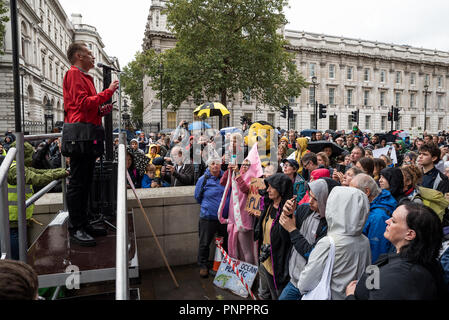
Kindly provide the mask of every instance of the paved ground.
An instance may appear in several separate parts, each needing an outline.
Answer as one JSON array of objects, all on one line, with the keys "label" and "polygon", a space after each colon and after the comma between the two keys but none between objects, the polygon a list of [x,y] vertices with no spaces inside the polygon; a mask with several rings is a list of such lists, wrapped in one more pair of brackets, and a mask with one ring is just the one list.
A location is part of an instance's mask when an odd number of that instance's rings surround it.
[{"label": "paved ground", "polygon": [[[206,279],[200,279],[198,265],[189,265],[172,268],[173,272],[180,287],[176,287],[167,269],[165,268],[151,270],[140,272],[140,278],[131,281],[130,288],[139,288],[141,300],[246,300],[239,296],[235,295],[230,291],[221,289],[212,284],[215,276],[211,275]],[[108,282],[106,283],[83,285],[80,290],[65,293],[67,297],[89,299],[94,299],[109,300],[114,298],[115,282]],[[101,293],[110,293],[109,295],[95,296]],[[253,285],[253,292],[256,292],[255,287]],[[249,296],[247,300],[252,300]]]}]

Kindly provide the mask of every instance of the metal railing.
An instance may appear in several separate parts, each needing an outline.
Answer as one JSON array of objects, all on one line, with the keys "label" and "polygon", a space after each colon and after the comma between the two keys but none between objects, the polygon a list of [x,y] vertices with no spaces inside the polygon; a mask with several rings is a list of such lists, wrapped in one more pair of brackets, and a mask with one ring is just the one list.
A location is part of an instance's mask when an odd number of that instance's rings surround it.
[{"label": "metal railing", "polygon": [[[7,259],[11,258],[10,227],[9,219],[8,196],[8,185],[7,176],[11,165],[16,159],[16,174],[18,218],[19,252],[19,259],[23,262],[27,263],[27,232],[26,209],[34,203],[60,182],[55,180],[26,201],[25,192],[25,174],[24,151],[24,143],[27,141],[35,141],[53,138],[63,137],[61,133],[29,136],[25,137],[23,133],[15,133],[16,139],[16,148],[10,148],[0,168],[0,219],[1,259]],[[64,206],[64,210],[67,210],[65,193],[66,187],[66,180],[62,179]],[[66,168],[66,160],[64,156],[61,159],[63,168]]]},{"label": "metal railing", "polygon": [[116,248],[116,300],[128,300],[129,298],[128,255],[128,231],[127,208],[127,193],[126,172],[127,174],[126,165],[126,133],[120,133],[118,152],[118,170],[117,193],[117,215]]}]

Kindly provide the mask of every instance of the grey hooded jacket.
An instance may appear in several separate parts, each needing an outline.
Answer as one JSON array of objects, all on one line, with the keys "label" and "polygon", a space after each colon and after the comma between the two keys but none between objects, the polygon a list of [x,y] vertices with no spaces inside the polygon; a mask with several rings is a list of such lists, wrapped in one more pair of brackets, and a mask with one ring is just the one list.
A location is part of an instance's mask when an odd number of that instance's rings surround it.
[{"label": "grey hooded jacket", "polygon": [[317,244],[311,254],[308,262],[299,277],[297,287],[303,295],[304,294],[314,289],[318,284],[321,279],[328,256],[330,245],[329,237],[333,237],[335,244],[335,257],[332,274],[331,285],[332,300],[342,300],[346,298],[345,291],[347,286],[351,281],[359,279],[371,261],[371,256],[369,240],[362,233],[366,221],[369,213],[369,202],[367,196],[361,191],[357,189],[348,187],[335,187],[327,199],[326,218],[328,225],[328,231],[327,236],[322,238]]}]

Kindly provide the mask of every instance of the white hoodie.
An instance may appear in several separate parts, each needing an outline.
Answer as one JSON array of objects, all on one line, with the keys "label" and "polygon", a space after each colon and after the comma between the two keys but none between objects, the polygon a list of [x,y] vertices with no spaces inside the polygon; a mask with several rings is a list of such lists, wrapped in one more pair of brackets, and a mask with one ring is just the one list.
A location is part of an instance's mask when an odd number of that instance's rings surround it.
[{"label": "white hoodie", "polygon": [[321,279],[328,256],[330,245],[329,236],[333,237],[335,244],[335,259],[332,273],[331,286],[332,300],[343,300],[346,296],[345,291],[347,286],[351,281],[359,279],[371,262],[371,254],[369,240],[362,233],[366,221],[369,213],[369,202],[367,196],[361,191],[357,189],[348,187],[335,187],[327,199],[326,218],[328,225],[328,231],[327,236],[321,239],[317,244],[310,256],[307,264],[300,275],[298,283],[298,288],[302,294],[306,293],[314,289],[318,284]]}]

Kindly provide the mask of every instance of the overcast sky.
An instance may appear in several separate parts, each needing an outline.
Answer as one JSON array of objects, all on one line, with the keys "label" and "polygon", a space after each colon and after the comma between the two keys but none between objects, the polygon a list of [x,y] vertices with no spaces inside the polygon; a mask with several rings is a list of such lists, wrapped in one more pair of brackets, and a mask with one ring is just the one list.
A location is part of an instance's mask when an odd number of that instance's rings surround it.
[{"label": "overcast sky", "polygon": [[[289,22],[287,29],[317,33],[390,43],[403,44],[430,49],[449,51],[449,1],[445,0],[379,0],[375,1],[357,0],[332,0],[310,1],[290,0],[290,9],[286,9],[286,16]],[[136,52],[141,50],[151,0],[130,0],[126,1],[108,0],[59,0],[69,18],[72,13],[82,13],[84,23],[95,26],[102,37],[108,55],[118,57],[122,67],[132,60]]]}]

